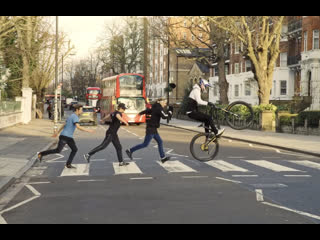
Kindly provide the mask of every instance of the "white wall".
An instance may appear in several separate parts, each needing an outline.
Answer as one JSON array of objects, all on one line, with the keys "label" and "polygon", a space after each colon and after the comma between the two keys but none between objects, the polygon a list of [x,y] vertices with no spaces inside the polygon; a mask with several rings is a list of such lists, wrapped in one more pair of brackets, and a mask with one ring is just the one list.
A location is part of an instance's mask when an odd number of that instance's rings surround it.
[{"label": "white wall", "polygon": [[[251,86],[251,94],[248,96],[245,95],[245,84],[249,79],[253,79],[253,74],[250,70],[249,72],[245,72],[237,74],[230,74],[226,76],[226,78],[229,84],[228,98],[230,103],[235,101],[239,101],[239,100],[247,102],[253,105],[258,105],[259,103],[257,92],[258,92],[258,86],[256,82],[251,80],[250,82]],[[294,94],[294,74],[290,69],[286,67],[276,68],[275,69],[273,77],[273,82],[272,93],[270,96],[270,100],[291,100]],[[209,101],[214,103],[219,100],[219,89],[217,89],[217,96],[214,96],[214,90],[212,87],[209,92]],[[281,80],[287,80],[287,95],[280,95],[280,84]],[[218,76],[209,78],[210,83],[213,85],[218,82]],[[235,96],[235,85],[239,85],[239,96]]]}]

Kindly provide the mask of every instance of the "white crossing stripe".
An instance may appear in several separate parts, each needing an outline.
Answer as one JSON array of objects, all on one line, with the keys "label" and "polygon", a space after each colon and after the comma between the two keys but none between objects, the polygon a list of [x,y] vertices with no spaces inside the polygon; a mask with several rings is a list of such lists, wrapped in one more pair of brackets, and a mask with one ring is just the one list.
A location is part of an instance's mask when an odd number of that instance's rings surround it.
[{"label": "white crossing stripe", "polygon": [[197,172],[197,171],[184,164],[179,161],[175,160],[177,161],[168,161],[164,163],[157,161],[159,165],[163,167],[169,172]]},{"label": "white crossing stripe", "polygon": [[207,164],[224,172],[229,172],[233,171],[238,172],[249,172],[249,170],[242,168],[227,162],[222,160],[211,160],[213,161],[204,162]]},{"label": "white crossing stripe", "polygon": [[289,172],[302,172],[302,171],[295,169],[287,167],[277,164],[264,160],[244,160],[247,162],[261,167],[269,169],[276,172],[284,172],[282,171]]},{"label": "white crossing stripe", "polygon": [[320,170],[320,163],[316,163],[311,161],[305,160],[296,161],[292,160],[290,160],[288,161],[299,165],[300,165],[312,168],[319,170]]},{"label": "white crossing stripe", "polygon": [[124,174],[142,174],[141,170],[139,168],[136,164],[135,162],[129,162],[129,165],[121,166],[119,166],[119,162],[113,162],[113,166],[115,173],[115,175]]},{"label": "white crossing stripe", "polygon": [[73,169],[75,168],[67,168],[65,167],[62,172],[60,176],[88,176],[89,174],[89,164],[71,164],[77,168]]}]

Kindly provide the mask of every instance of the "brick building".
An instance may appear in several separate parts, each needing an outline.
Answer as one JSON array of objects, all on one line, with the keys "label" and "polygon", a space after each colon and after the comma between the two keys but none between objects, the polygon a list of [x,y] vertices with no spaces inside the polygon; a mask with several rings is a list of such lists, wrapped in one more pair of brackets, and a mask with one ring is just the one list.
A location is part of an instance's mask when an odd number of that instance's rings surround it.
[{"label": "brick building", "polygon": [[[306,97],[312,98],[312,103],[309,110],[320,110],[320,59],[319,40],[320,16],[287,16],[283,24],[282,31],[283,36],[280,43],[280,53],[274,70],[273,83],[270,98],[271,101],[291,101],[294,97],[304,101],[308,101]],[[258,105],[258,98],[257,94],[258,88],[257,84],[253,78],[253,74],[251,71],[251,64],[249,60],[241,56],[240,52],[242,45],[237,43],[232,43],[230,49],[230,61],[226,61],[226,66],[227,80],[229,83],[229,91],[228,96],[230,102],[238,100],[244,100],[254,105]],[[216,86],[211,91],[209,95],[209,100],[213,102],[219,100],[218,81],[218,76],[214,70],[214,75],[209,80]]]}]

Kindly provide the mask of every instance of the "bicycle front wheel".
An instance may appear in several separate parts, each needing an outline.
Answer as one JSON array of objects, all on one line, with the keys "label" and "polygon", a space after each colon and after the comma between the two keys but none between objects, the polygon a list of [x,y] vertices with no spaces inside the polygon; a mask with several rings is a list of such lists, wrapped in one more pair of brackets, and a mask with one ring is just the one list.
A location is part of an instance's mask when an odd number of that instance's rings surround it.
[{"label": "bicycle front wheel", "polygon": [[226,108],[225,117],[228,124],[231,128],[238,130],[246,129],[247,128],[253,123],[254,115],[252,107],[248,103],[241,101],[237,101],[232,103]]},{"label": "bicycle front wheel", "polygon": [[191,141],[190,146],[190,151],[193,157],[198,160],[203,162],[213,160],[216,156],[218,154],[219,148],[219,144],[217,138],[213,139],[212,138],[208,138],[208,134],[206,133],[200,133],[196,135],[195,135]]}]

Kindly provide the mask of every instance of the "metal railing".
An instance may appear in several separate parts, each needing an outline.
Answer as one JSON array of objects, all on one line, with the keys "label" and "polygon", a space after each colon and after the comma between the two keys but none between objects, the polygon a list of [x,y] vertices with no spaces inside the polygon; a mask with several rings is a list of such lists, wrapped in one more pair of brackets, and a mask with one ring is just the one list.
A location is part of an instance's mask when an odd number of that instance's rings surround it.
[{"label": "metal railing", "polygon": [[4,115],[8,113],[22,112],[21,111],[21,101],[1,101],[0,104],[0,115]]}]

